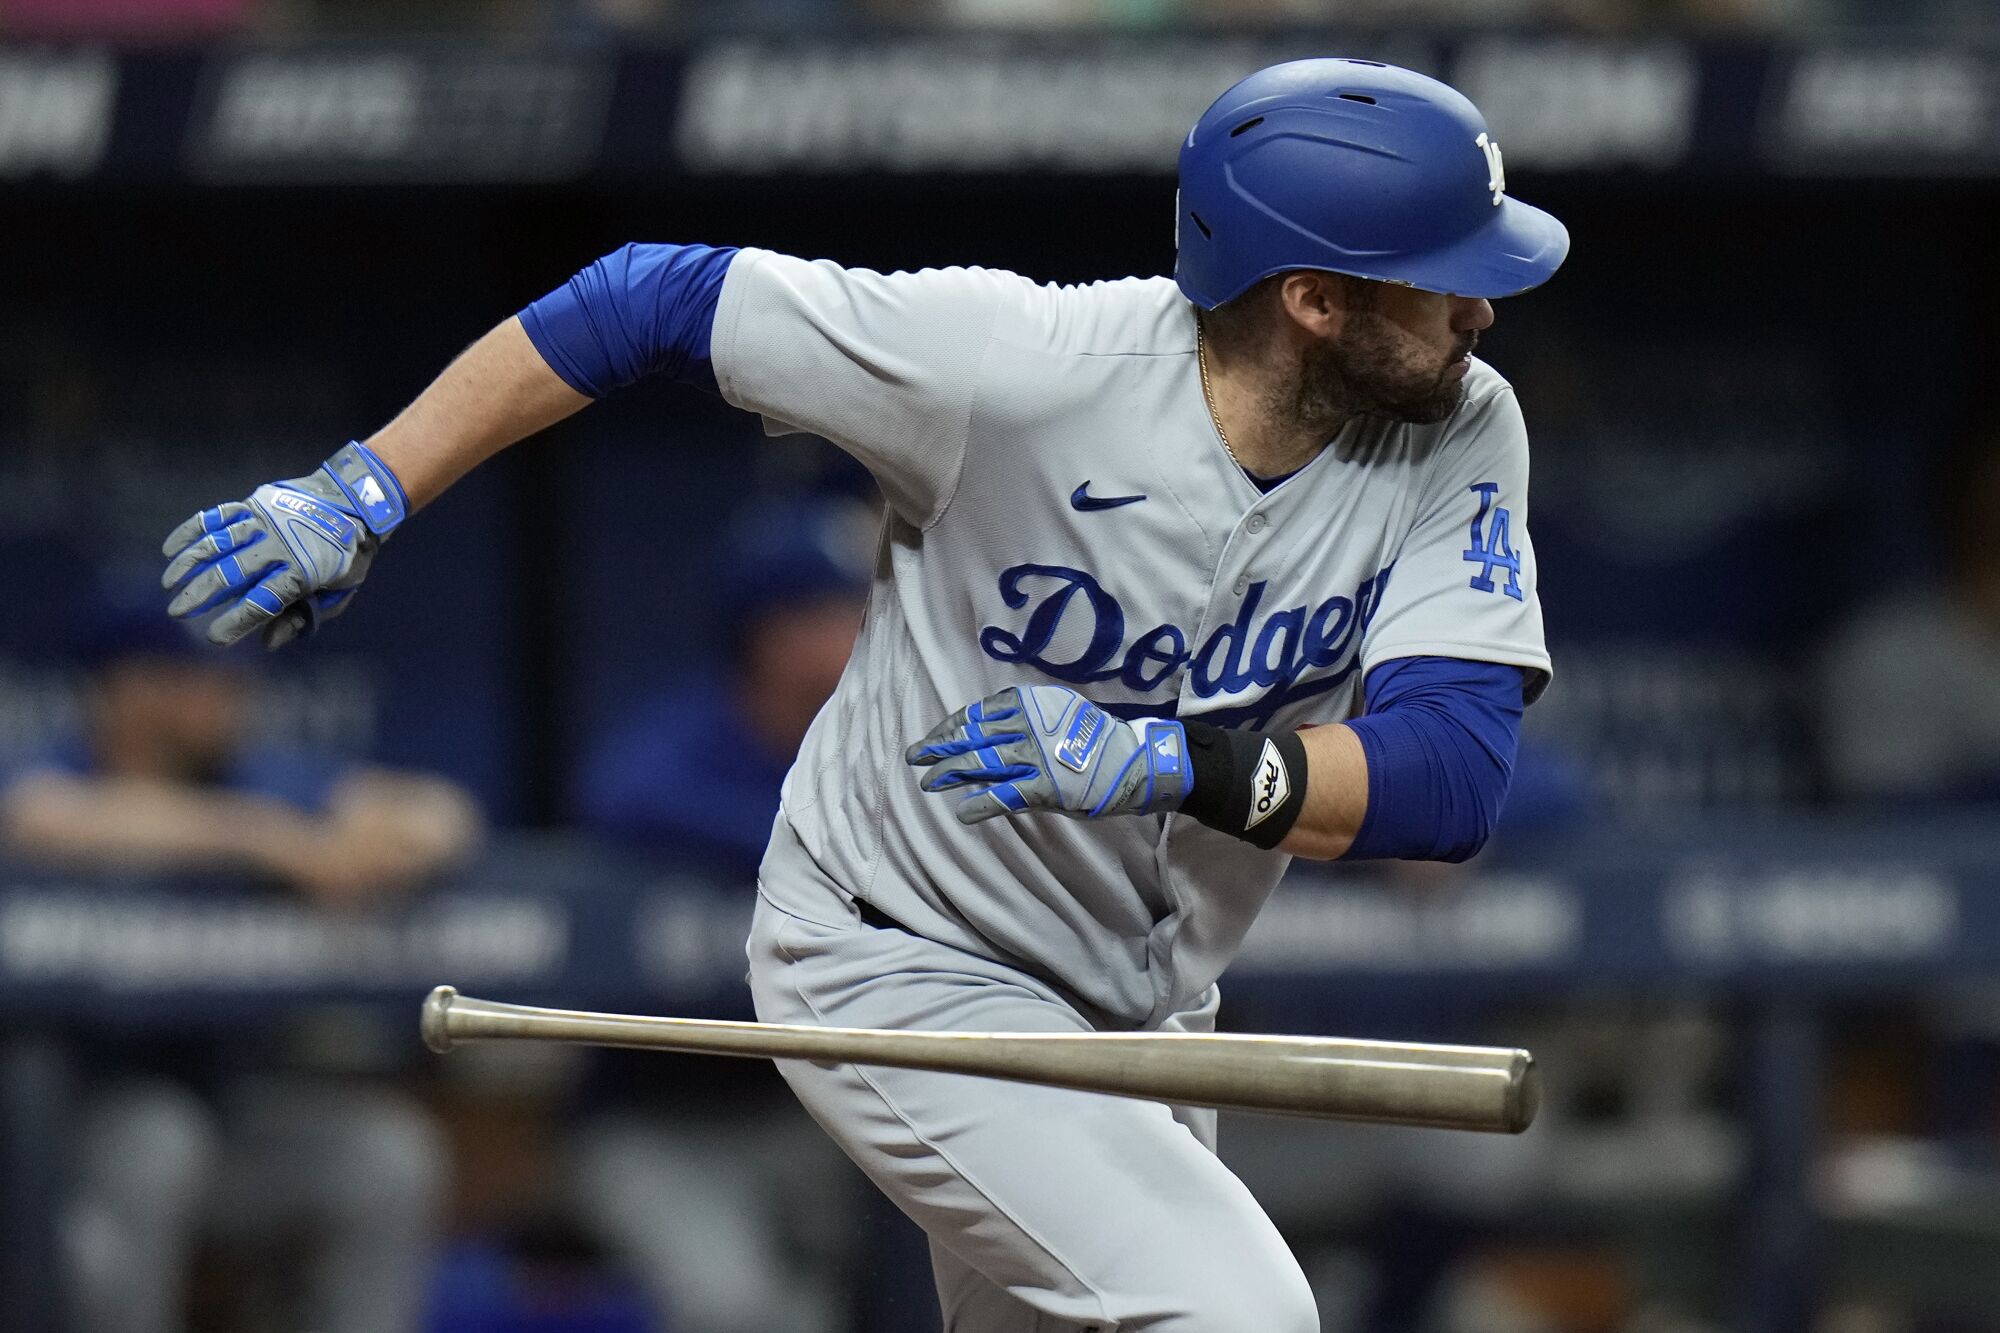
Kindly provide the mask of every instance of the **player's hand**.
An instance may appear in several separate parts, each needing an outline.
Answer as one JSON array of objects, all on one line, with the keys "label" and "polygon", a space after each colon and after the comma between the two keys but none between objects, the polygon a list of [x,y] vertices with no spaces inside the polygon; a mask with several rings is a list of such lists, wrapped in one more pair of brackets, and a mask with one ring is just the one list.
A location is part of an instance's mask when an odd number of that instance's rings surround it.
[{"label": "player's hand", "polygon": [[927,792],[967,791],[956,803],[957,819],[968,824],[1020,811],[1050,811],[1084,819],[1178,809],[1191,788],[1185,732],[1177,721],[1153,719],[1127,723],[1071,690],[1053,685],[1007,688],[955,712],[905,752],[906,762],[926,770],[920,785]]},{"label": "player's hand", "polygon": [[394,474],[364,445],[351,442],[310,475],[260,486],[247,499],[204,510],[182,523],[165,541],[162,552],[170,559],[161,583],[174,594],[167,613],[177,618],[213,616],[204,630],[209,641],[226,646],[259,629],[267,647],[277,649],[345,609],[383,541],[405,517],[408,503]]}]

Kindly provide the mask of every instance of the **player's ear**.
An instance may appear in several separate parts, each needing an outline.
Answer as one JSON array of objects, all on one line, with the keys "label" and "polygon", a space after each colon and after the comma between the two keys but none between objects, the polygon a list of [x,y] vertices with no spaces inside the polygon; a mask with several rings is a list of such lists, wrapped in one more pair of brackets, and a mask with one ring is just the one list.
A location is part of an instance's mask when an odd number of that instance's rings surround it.
[{"label": "player's ear", "polygon": [[1296,270],[1284,275],[1278,286],[1279,304],[1284,317],[1314,338],[1336,337],[1342,330],[1351,302],[1342,275],[1315,270]]}]

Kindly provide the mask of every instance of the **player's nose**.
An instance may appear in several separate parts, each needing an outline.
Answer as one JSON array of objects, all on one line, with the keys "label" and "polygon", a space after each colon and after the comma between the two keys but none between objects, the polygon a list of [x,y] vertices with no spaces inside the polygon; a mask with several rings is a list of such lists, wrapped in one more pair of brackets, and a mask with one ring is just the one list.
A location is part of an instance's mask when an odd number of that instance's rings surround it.
[{"label": "player's nose", "polygon": [[1455,332],[1482,331],[1493,325],[1495,315],[1490,299],[1454,297],[1452,327]]}]

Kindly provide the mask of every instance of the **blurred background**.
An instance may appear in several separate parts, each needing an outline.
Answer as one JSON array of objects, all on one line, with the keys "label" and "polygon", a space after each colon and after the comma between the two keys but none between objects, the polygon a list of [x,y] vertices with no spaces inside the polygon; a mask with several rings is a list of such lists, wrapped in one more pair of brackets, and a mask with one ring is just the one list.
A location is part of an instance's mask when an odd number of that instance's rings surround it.
[{"label": "blurred background", "polygon": [[[1298,54],[1363,54],[1440,74],[1480,102],[1506,151],[1511,189],[1568,221],[1574,256],[1548,289],[1503,303],[1481,351],[1517,384],[1535,445],[1534,526],[1557,681],[1534,711],[1501,835],[1467,867],[1296,867],[1225,985],[1235,1028],[1531,1045],[1551,1088],[1541,1124],[1518,1141],[1244,1118],[1224,1125],[1224,1154],[1283,1225],[1319,1291],[1327,1333],[1945,1333],[2000,1329],[2000,421],[1992,398],[2000,195],[2000,8],[1984,0],[0,0],[0,1322],[7,1330],[912,1333],[939,1327],[920,1238],[867,1191],[760,1064],[476,1048],[439,1061],[417,1047],[416,1003],[439,980],[494,999],[739,1017],[751,876],[787,757],[845,659],[872,527],[870,483],[826,444],[776,442],[702,393],[642,385],[497,460],[400,532],[348,616],[283,656],[197,653],[158,617],[158,541],[190,511],[310,466],[388,418],[464,343],[629,239],[751,244],[884,269],[973,262],[1068,282],[1171,269],[1172,154],[1199,109],[1244,72]],[[725,728],[757,737],[719,774],[694,761]]]}]

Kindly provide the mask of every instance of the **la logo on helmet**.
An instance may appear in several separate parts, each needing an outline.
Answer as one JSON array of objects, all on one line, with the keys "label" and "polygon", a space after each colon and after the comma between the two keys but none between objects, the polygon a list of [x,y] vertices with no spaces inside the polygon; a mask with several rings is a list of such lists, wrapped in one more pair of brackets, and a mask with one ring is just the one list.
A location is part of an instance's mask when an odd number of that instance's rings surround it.
[{"label": "la logo on helmet", "polygon": [[1500,146],[1490,138],[1487,132],[1482,131],[1474,142],[1482,151],[1487,161],[1489,173],[1487,186],[1492,192],[1492,202],[1496,207],[1500,205],[1505,191],[1504,168]]}]

